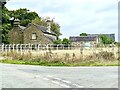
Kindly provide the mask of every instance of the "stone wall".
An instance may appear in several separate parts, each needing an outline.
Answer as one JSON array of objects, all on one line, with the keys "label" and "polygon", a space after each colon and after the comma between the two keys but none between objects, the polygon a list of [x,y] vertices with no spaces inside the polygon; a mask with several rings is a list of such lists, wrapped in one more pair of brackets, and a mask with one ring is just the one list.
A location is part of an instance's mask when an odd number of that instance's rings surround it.
[{"label": "stone wall", "polygon": [[[48,44],[53,42],[51,41],[46,37],[45,38],[44,33],[35,26],[32,24],[32,25],[25,29],[23,35],[24,33],[24,44],[30,44],[28,43],[35,44]],[[37,39],[33,40],[32,39],[32,33],[35,33],[37,37]]]},{"label": "stone wall", "polygon": [[23,42],[23,37],[22,30],[18,27],[14,27],[8,34],[8,39],[11,45],[12,44],[22,44]]}]

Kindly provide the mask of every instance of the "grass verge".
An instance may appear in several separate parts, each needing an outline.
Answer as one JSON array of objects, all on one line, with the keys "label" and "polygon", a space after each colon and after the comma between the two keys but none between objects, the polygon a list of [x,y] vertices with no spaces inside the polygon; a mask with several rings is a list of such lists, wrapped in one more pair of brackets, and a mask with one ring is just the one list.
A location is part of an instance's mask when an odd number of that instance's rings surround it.
[{"label": "grass verge", "polygon": [[51,62],[44,60],[40,60],[39,62],[27,61],[13,60],[0,60],[0,63],[15,64],[19,64],[26,65],[34,65],[47,66],[72,66],[70,67],[75,66],[120,66],[120,64],[117,63],[119,62],[105,62],[107,63],[103,62],[105,63],[95,62],[90,63],[92,62],[85,62],[75,63],[71,63],[57,62]]}]

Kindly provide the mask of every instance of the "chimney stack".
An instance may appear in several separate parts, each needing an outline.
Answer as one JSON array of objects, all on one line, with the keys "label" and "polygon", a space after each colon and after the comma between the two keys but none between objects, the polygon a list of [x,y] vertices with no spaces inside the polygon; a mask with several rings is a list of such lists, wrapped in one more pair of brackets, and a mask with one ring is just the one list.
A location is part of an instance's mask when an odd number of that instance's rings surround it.
[{"label": "chimney stack", "polygon": [[51,32],[51,21],[50,17],[48,17],[46,18],[47,26],[47,31],[50,32]]},{"label": "chimney stack", "polygon": [[15,19],[14,22],[14,26],[16,27],[20,25],[20,20],[19,19]]}]

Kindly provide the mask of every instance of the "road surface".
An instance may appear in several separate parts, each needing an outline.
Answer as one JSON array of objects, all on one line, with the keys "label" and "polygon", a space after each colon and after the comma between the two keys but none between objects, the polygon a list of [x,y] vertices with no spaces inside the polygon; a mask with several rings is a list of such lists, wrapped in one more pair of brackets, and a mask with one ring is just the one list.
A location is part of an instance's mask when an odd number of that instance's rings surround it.
[{"label": "road surface", "polygon": [[2,88],[118,88],[118,67],[114,66],[108,67],[51,67],[41,66],[23,65],[3,64],[2,64],[0,62],[1,75],[0,73],[1,78],[0,79],[0,83],[2,83]]}]

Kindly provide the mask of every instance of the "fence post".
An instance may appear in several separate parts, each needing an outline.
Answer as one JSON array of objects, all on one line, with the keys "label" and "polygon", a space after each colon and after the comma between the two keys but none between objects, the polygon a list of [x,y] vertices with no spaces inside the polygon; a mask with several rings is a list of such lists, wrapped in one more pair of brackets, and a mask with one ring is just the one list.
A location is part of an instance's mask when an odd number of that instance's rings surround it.
[{"label": "fence post", "polygon": [[57,49],[58,51],[58,46],[60,45],[57,45]]},{"label": "fence post", "polygon": [[18,53],[18,49],[19,43],[18,45],[17,43],[16,48],[17,53]]},{"label": "fence post", "polygon": [[22,56],[22,44],[20,44],[20,50]]},{"label": "fence post", "polygon": [[39,48],[40,44],[39,43],[37,49],[39,52]]},{"label": "fence post", "polygon": [[49,52],[48,48],[49,49],[48,44],[47,43],[46,47],[46,51]]},{"label": "fence post", "polygon": [[62,46],[64,51],[64,44]]},{"label": "fence post", "polygon": [[7,43],[5,46],[5,51],[7,56]]},{"label": "fence post", "polygon": [[29,42],[28,49],[30,52],[30,44]]},{"label": "fence post", "polygon": [[24,51],[27,51],[27,46],[26,48],[27,44],[25,44],[24,49]]},{"label": "fence post", "polygon": [[31,44],[30,47],[31,50],[30,50],[32,53],[32,48],[33,44]]},{"label": "fence post", "polygon": [[14,53],[14,48],[15,44],[12,45],[13,51]]},{"label": "fence post", "polygon": [[11,46],[10,48],[11,44],[7,45],[9,46],[9,53],[11,48]]},{"label": "fence post", "polygon": [[2,49],[2,52],[4,52],[4,44],[2,44],[2,48],[1,46]]},{"label": "fence post", "polygon": [[83,61],[83,51],[84,43],[82,41],[80,44],[80,57]]}]

